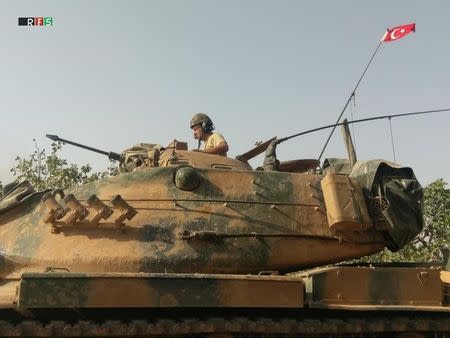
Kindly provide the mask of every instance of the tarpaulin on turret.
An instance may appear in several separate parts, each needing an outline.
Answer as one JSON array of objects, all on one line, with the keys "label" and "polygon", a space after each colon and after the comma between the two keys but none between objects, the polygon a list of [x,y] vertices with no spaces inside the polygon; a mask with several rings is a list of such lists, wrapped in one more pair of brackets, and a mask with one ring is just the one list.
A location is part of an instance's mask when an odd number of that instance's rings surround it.
[{"label": "tarpaulin on turret", "polygon": [[398,251],[422,231],[423,227],[423,190],[420,184],[416,178],[412,169],[408,167],[402,167],[397,164],[383,160],[357,161],[354,166],[350,169],[348,160],[344,159],[327,159],[324,163],[324,171],[331,170],[343,174],[349,174],[349,176],[358,180],[362,188],[369,205],[370,212],[372,217],[376,218],[378,213],[383,219],[382,225],[379,229],[385,234],[386,242],[386,246],[392,251]]},{"label": "tarpaulin on turret", "polygon": [[6,185],[3,189],[1,198],[0,199],[0,213],[8,210],[14,207],[24,200],[26,199],[35,193],[35,190],[31,184],[28,180],[18,180]]}]

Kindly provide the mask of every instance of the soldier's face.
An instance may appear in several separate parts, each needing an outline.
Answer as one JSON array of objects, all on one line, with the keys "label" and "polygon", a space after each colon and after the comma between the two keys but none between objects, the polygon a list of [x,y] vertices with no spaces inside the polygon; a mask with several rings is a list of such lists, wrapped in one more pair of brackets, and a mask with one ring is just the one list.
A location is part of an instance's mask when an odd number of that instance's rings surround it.
[{"label": "soldier's face", "polygon": [[204,134],[204,132],[201,126],[202,125],[196,125],[192,127],[194,139],[196,139],[203,140]]}]

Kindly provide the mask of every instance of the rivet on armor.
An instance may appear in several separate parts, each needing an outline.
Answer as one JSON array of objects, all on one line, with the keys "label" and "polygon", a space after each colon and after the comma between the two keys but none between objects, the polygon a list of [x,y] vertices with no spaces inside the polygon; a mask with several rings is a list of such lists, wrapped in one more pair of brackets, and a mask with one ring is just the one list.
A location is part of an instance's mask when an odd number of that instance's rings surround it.
[{"label": "rivet on armor", "polygon": [[175,174],[174,180],[175,184],[179,189],[187,191],[190,191],[195,189],[200,185],[201,179],[200,175],[198,174],[196,170],[190,167],[184,167],[179,169],[178,169]]}]

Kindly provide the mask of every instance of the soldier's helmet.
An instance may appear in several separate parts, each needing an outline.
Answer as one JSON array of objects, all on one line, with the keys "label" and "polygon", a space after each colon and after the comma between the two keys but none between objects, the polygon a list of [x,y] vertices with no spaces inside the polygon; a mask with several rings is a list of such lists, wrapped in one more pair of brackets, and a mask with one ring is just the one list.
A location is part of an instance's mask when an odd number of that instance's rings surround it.
[{"label": "soldier's helmet", "polygon": [[215,129],[212,121],[209,116],[203,113],[196,113],[192,118],[190,123],[190,127],[191,129],[196,125],[201,125],[202,129],[206,132],[210,132]]}]

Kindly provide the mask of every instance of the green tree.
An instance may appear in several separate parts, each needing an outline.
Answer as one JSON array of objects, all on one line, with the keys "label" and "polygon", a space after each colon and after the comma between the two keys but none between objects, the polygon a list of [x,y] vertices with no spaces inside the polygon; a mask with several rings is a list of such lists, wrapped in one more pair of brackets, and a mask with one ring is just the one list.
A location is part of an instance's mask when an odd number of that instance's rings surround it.
[{"label": "green tree", "polygon": [[25,179],[29,180],[36,190],[42,190],[50,188],[59,188],[66,189],[81,184],[105,178],[118,173],[117,167],[112,164],[106,171],[99,172],[95,172],[89,164],[78,166],[77,164],[69,163],[64,159],[60,158],[58,153],[62,147],[61,142],[51,144],[51,153],[47,155],[45,148],[41,150],[37,149],[27,157],[23,157],[17,156],[15,160],[15,166],[10,170],[14,177],[18,179]]},{"label": "green tree", "polygon": [[450,190],[442,179],[438,179],[424,188],[424,229],[416,238],[397,253],[392,253],[386,249],[382,252],[367,259],[373,262],[402,261],[424,262],[443,259],[440,249],[446,246],[450,246]]}]

